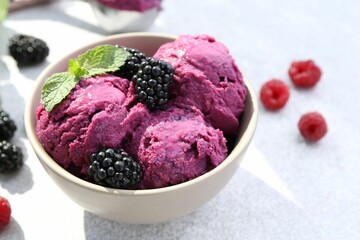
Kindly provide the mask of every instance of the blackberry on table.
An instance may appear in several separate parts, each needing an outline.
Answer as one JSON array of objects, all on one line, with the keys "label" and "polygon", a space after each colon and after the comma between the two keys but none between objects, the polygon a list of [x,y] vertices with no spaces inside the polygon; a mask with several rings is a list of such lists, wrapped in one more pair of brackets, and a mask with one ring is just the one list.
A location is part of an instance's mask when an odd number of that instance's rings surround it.
[{"label": "blackberry on table", "polygon": [[114,72],[115,75],[126,79],[131,80],[131,79],[135,73],[137,73],[140,67],[140,64],[144,61],[146,61],[146,57],[144,53],[140,52],[138,49],[123,47],[123,49],[124,49],[130,53],[127,58],[124,65],[120,67],[119,71]]},{"label": "blackberry on table", "polygon": [[4,140],[0,142],[0,173],[10,173],[14,172],[22,167],[23,163],[23,156],[21,148],[18,147]]},{"label": "blackberry on table", "polygon": [[38,38],[32,36],[21,34],[16,34],[10,38],[8,47],[10,55],[16,60],[19,65],[29,65],[39,63],[43,61],[48,56],[49,52],[49,48],[46,43],[46,42]]},{"label": "blackberry on table", "polygon": [[0,140],[10,140],[13,136],[17,128],[15,123],[5,111],[1,110],[0,111]]},{"label": "blackberry on table", "polygon": [[146,61],[143,61],[140,65],[140,70],[135,74],[131,80],[135,85],[135,95],[137,100],[147,105],[149,109],[154,109],[158,108],[166,103],[168,99],[168,91],[169,87],[173,81],[174,69],[168,62],[150,57],[147,57]]},{"label": "blackberry on table", "polygon": [[88,169],[88,174],[93,176],[95,183],[108,187],[117,188],[130,188],[140,182],[143,176],[143,171],[139,163],[130,156],[122,149],[106,148],[108,149],[103,149],[91,155],[91,163]]}]

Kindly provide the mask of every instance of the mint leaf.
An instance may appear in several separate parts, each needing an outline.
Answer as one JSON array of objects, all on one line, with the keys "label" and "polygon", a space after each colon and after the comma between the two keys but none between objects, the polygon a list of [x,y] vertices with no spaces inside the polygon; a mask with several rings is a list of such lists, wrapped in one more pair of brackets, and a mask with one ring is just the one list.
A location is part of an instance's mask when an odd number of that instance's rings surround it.
[{"label": "mint leaf", "polygon": [[0,23],[4,20],[7,15],[8,11],[9,4],[9,0],[0,0]]},{"label": "mint leaf", "polygon": [[86,78],[97,75],[118,70],[125,62],[129,54],[125,49],[110,45],[101,45],[89,50],[75,59],[70,59],[68,63],[68,72],[56,73],[49,77],[45,82],[42,89],[41,98],[43,104],[47,112],[49,112],[67,96],[80,80],[82,78]]},{"label": "mint leaf", "polygon": [[49,112],[67,96],[76,85],[79,81],[81,79],[77,77],[73,74],[68,72],[64,72],[60,73],[56,73],[51,76],[51,77],[47,79],[42,88],[41,99],[46,111]]},{"label": "mint leaf", "polygon": [[69,63],[68,71],[76,76],[80,78],[83,76],[87,75],[88,73],[88,71],[80,66],[80,64],[77,60],[71,59],[70,58],[68,65]]},{"label": "mint leaf", "polygon": [[129,53],[125,49],[121,48],[111,45],[101,45],[89,50],[82,55],[78,56],[76,60],[77,60],[81,69],[84,69],[88,72],[82,76],[87,77],[92,76],[109,72],[113,72],[119,69],[125,62]]}]

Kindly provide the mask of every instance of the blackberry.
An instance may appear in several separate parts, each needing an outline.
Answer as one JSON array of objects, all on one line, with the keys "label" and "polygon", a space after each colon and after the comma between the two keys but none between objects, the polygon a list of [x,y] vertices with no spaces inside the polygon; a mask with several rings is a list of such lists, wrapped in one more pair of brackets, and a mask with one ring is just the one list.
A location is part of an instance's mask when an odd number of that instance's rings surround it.
[{"label": "blackberry", "polygon": [[117,188],[130,188],[140,182],[143,176],[143,171],[139,163],[126,153],[123,149],[119,149],[107,148],[108,149],[103,149],[91,155],[91,163],[88,169],[88,174],[93,176],[95,183],[108,187]]},{"label": "blackberry", "polygon": [[10,140],[13,136],[17,128],[14,122],[5,111],[1,110],[0,111],[0,140]]},{"label": "blackberry", "polygon": [[47,45],[43,40],[36,38],[32,36],[21,34],[16,34],[10,38],[8,47],[10,55],[16,60],[19,65],[29,65],[39,63],[43,61],[47,57],[49,53],[49,49]]},{"label": "blackberry", "polygon": [[130,53],[127,58],[127,59],[124,64],[118,71],[114,72],[115,75],[126,79],[131,80],[131,79],[135,73],[137,73],[140,67],[141,62],[146,61],[146,57],[144,53],[140,52],[138,49],[123,47],[124,49]]},{"label": "blackberry", "polygon": [[143,61],[140,65],[140,70],[135,74],[131,80],[135,85],[135,96],[138,101],[143,103],[147,105],[149,109],[154,109],[158,108],[166,103],[168,99],[168,91],[169,87],[173,81],[174,69],[168,62],[150,57],[147,57],[146,61]]},{"label": "blackberry", "polygon": [[14,172],[19,169],[20,169],[23,164],[23,156],[22,152],[20,148],[4,140],[0,142],[0,173],[10,173]]}]

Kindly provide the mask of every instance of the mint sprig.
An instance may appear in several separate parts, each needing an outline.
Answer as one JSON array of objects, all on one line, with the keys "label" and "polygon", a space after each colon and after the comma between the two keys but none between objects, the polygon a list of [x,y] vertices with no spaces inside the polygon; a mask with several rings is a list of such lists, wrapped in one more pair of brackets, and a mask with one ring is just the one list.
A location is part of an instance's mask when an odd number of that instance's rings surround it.
[{"label": "mint sprig", "polygon": [[63,73],[58,73],[54,74],[49,78],[47,79],[45,84],[42,90],[42,103],[44,104],[46,111],[50,112],[53,108],[65,98],[76,85],[78,82],[78,77],[68,72],[61,72]]},{"label": "mint sprig", "polygon": [[72,59],[70,59],[68,63],[68,71],[72,74],[78,77],[85,76],[88,74],[88,71],[82,67],[81,67],[80,63],[76,60]]},{"label": "mint sprig", "polygon": [[118,70],[125,62],[129,54],[125,49],[110,45],[100,45],[90,50],[74,59],[70,59],[68,63],[68,71],[54,74],[48,78],[46,80],[42,88],[41,96],[41,100],[47,112],[51,112],[57,104],[58,104],[66,97],[82,78],[86,78],[97,75]]},{"label": "mint sprig", "polygon": [[84,55],[80,55],[77,59],[78,63],[79,63],[81,68],[87,71],[86,77],[97,75],[106,72],[111,72],[115,71],[119,68],[119,64],[124,64],[128,54],[126,54],[124,59],[124,53],[128,53],[127,51],[123,49],[119,52],[119,48],[112,46],[106,45],[102,45],[88,51]]}]

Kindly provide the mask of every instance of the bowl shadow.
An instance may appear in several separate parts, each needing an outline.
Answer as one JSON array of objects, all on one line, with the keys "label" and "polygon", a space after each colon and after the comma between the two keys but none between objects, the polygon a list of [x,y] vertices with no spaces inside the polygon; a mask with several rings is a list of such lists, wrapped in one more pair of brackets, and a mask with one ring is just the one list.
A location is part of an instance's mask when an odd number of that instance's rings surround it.
[{"label": "bowl shadow", "polygon": [[[217,196],[202,207],[194,212],[183,217],[167,222],[155,224],[133,224],[121,223],[105,219],[84,210],[84,228],[86,240],[105,239],[155,239],[159,240],[178,239],[248,239],[257,240],[270,239],[269,236],[273,239],[324,239],[321,229],[304,210],[300,208],[273,189],[268,185],[241,168],[229,183],[227,187]],[[283,228],[279,228],[280,225],[286,225],[290,222],[297,222],[290,226],[296,226],[288,229],[283,232]],[[264,194],[264,197],[259,197],[259,193]],[[269,203],[268,199],[272,199]]]}]

